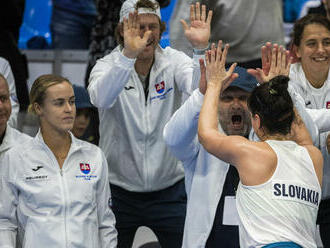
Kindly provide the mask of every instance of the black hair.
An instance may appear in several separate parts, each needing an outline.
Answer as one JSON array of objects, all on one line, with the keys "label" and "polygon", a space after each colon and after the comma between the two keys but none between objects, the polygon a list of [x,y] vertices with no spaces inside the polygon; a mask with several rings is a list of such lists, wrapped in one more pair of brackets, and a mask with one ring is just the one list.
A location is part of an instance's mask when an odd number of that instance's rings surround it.
[{"label": "black hair", "polygon": [[323,26],[328,30],[330,31],[330,22],[325,16],[318,14],[308,14],[295,22],[293,30],[293,44],[297,46],[297,48],[300,44],[305,27],[310,24],[318,24]]},{"label": "black hair", "polygon": [[248,107],[253,115],[258,114],[260,118],[261,122],[261,127],[264,126],[267,130],[269,134],[278,134],[287,135],[291,130],[291,125],[294,119],[294,114],[293,103],[290,95],[287,89],[288,87],[289,78],[285,76],[277,76],[272,79],[267,83],[265,83],[254,89],[248,99]]}]

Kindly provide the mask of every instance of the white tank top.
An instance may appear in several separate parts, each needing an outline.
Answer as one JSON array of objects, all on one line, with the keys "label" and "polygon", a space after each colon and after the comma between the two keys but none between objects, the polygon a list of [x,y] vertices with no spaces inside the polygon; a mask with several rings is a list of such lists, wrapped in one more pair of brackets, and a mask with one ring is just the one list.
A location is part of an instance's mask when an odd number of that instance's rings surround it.
[{"label": "white tank top", "polygon": [[270,140],[266,141],[277,155],[277,167],[272,177],[266,182],[260,185],[252,186],[246,186],[239,182],[237,193],[237,208],[240,219],[240,244],[242,248],[247,247],[261,247],[265,245],[277,242],[290,241],[298,244],[305,248],[317,248],[315,238],[317,213],[321,195],[321,190],[313,164],[308,152],[305,148],[291,141],[280,141]]}]

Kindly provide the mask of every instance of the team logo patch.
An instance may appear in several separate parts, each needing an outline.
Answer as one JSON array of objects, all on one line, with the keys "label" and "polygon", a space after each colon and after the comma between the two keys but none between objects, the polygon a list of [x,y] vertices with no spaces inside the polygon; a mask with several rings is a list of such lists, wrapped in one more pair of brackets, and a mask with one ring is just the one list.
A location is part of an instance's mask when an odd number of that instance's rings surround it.
[{"label": "team logo patch", "polygon": [[89,174],[90,172],[90,165],[86,163],[80,163],[80,168],[81,172],[85,174]]},{"label": "team logo patch", "polygon": [[330,101],[327,101],[326,104],[326,108],[329,109],[330,109]]},{"label": "team logo patch", "polygon": [[157,84],[155,84],[155,87],[158,94],[160,94],[164,92],[165,88],[165,82],[163,81]]}]

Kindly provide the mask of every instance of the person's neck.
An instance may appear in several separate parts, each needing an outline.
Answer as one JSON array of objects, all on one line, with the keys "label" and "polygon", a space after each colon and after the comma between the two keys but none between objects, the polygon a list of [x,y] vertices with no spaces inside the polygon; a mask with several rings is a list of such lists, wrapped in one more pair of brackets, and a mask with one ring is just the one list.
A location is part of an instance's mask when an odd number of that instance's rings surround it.
[{"label": "person's neck", "polygon": [[150,71],[154,61],[154,58],[149,58],[147,59],[137,59],[135,63],[135,69],[137,73],[141,75],[146,76],[148,75]]},{"label": "person's neck", "polygon": [[58,132],[54,130],[53,131],[47,130],[47,131],[41,128],[41,132],[43,139],[45,143],[54,154],[57,159],[65,159],[69,151],[71,144],[71,137],[69,133],[70,132]]},{"label": "person's neck", "polygon": [[261,141],[272,140],[277,140],[281,141],[288,140],[292,139],[292,135],[290,134],[285,135],[278,133],[273,134],[269,134],[264,128],[260,128],[256,133],[259,138]]},{"label": "person's neck", "polygon": [[328,77],[328,70],[322,72],[322,71],[313,72],[307,68],[304,68],[304,65],[303,68],[305,75],[309,83],[315,88],[321,88],[324,84]]}]

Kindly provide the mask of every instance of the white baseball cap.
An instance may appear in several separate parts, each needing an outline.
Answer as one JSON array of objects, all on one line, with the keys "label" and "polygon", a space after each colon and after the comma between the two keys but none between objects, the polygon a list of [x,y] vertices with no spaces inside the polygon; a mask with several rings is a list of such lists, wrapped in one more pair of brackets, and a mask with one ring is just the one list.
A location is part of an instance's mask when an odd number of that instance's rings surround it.
[{"label": "white baseball cap", "polygon": [[[122,22],[124,17],[128,19],[129,13],[136,11],[135,5],[136,7],[136,3],[140,0],[127,0],[122,4],[120,12],[120,22]],[[158,16],[161,20],[161,17],[160,8],[158,2],[154,0],[148,0],[154,3],[157,3],[158,6],[156,10],[154,10],[150,8],[138,8],[138,14],[154,14]]]}]

